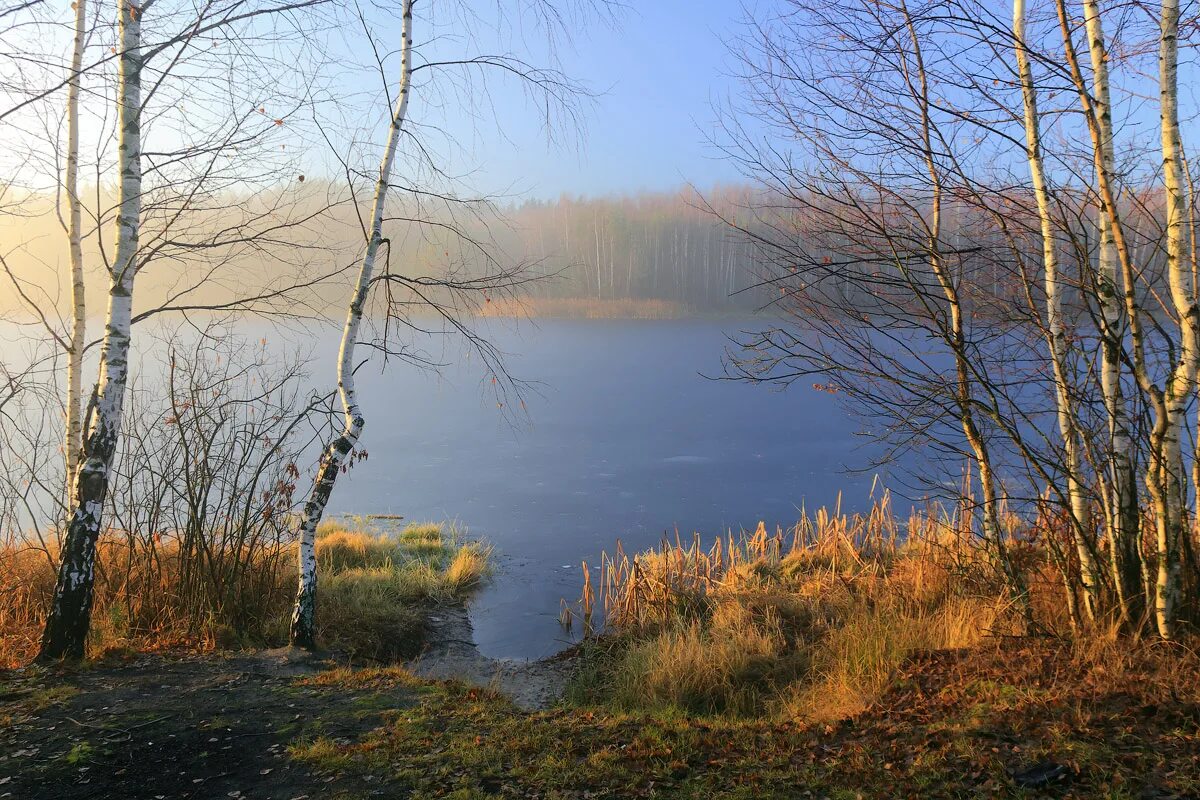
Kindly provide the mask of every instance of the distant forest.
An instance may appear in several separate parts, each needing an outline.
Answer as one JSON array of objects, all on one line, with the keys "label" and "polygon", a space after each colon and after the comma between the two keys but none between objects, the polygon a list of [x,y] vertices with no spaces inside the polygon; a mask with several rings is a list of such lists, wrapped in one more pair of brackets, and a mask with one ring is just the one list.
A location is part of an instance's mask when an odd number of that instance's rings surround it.
[{"label": "distant forest", "polygon": [[772,300],[771,290],[755,286],[763,271],[755,247],[721,218],[734,219],[739,208],[743,208],[751,190],[744,187],[727,187],[701,194],[693,190],[614,197],[584,198],[561,197],[556,201],[531,201],[505,211],[510,229],[496,234],[508,254],[537,261],[540,270],[555,277],[529,285],[528,295],[539,298],[566,298],[604,301],[633,299],[663,301],[694,311],[744,311],[757,309]]}]

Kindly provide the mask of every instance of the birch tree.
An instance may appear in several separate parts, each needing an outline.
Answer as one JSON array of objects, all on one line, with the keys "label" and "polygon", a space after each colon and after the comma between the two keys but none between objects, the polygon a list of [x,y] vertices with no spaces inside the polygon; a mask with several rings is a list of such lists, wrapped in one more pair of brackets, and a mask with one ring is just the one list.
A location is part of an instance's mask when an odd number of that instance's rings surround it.
[{"label": "birch tree", "polygon": [[940,142],[935,142],[931,114],[932,104],[920,38],[906,3],[901,0],[899,11],[907,32],[912,55],[912,65],[902,61],[903,81],[911,94],[919,116],[918,133],[922,159],[928,172],[930,190],[927,252],[928,264],[945,298],[948,316],[934,315],[941,336],[953,355],[955,376],[954,391],[958,408],[958,417],[978,471],[982,502],[982,525],[984,540],[995,549],[1001,566],[1023,605],[1027,604],[1023,580],[1014,568],[1006,551],[1005,537],[1000,527],[998,482],[988,444],[978,423],[973,371],[964,322],[964,312],[958,285],[942,257],[941,221],[944,189],[936,154],[942,150]]},{"label": "birch tree", "polygon": [[[800,3],[754,24],[741,46],[747,104],[729,117],[725,150],[760,187],[736,222],[726,219],[755,251],[760,289],[770,288],[781,321],[740,339],[727,364],[733,377],[786,385],[810,375],[864,415],[872,434],[887,443],[887,458],[915,449],[974,477],[972,489],[958,499],[1003,582],[1026,611],[1024,577],[1008,551],[1003,464],[1025,450],[1013,387],[1036,385],[1039,379],[1014,366],[1007,329],[1015,307],[993,296],[1015,271],[987,241],[996,234],[972,168],[983,170],[954,150],[957,142],[971,138],[973,122],[944,101],[955,80],[948,48],[938,48],[934,32],[950,18],[940,4]],[[945,492],[944,476],[923,474],[922,488]],[[756,120],[752,131],[742,127],[745,118]]]},{"label": "birch tree", "polygon": [[[252,254],[259,263],[282,264],[303,245],[324,256],[327,248],[311,239],[329,203],[306,207],[303,198],[279,188],[281,167],[294,186],[285,145],[271,138],[286,127],[286,114],[272,121],[261,102],[264,94],[260,86],[276,74],[280,88],[291,74],[301,83],[308,76],[298,61],[273,62],[249,49],[222,56],[205,36],[258,36],[260,44],[269,41],[268,15],[314,10],[323,0],[224,6],[172,6],[153,0],[140,6],[122,2],[118,5],[116,120],[118,137],[115,168],[119,178],[112,218],[115,247],[110,259],[102,237],[96,246],[108,269],[108,306],[99,357],[99,376],[90,400],[79,464],[71,476],[56,590],[47,618],[40,659],[83,656],[89,622],[96,549],[121,428],[134,324],[164,315],[214,312],[265,313],[288,306],[341,268],[259,282],[243,269],[225,298],[212,298],[229,274],[238,268],[237,257]],[[184,265],[173,284],[161,269],[158,300],[134,312],[134,280],[150,264]],[[68,79],[32,93],[35,97],[49,97],[54,87],[71,89],[85,71],[75,49]],[[159,139],[161,146],[147,153],[142,142],[149,124],[164,124],[170,132]],[[74,220],[67,223],[75,282],[82,227]],[[289,36],[321,22],[315,15],[297,15],[289,21]],[[109,216],[100,199],[91,213],[100,221]],[[64,342],[62,351],[81,356],[85,347]],[[79,202],[78,180],[67,190],[68,202]],[[78,168],[78,144],[69,134],[69,151],[77,154],[71,167]],[[146,17],[152,19],[154,39],[144,39]],[[143,89],[143,74],[153,60],[152,81]],[[291,103],[284,87],[270,97]]]},{"label": "birch tree", "polygon": [[290,641],[295,646],[312,649],[316,646],[316,596],[317,580],[315,546],[316,531],[339,474],[358,442],[365,424],[365,419],[358,403],[354,379],[355,349],[379,250],[383,244],[382,232],[386,200],[400,138],[406,118],[412,82],[412,29],[414,0],[403,0],[400,52],[400,75],[397,95],[388,130],[388,136],[375,187],[367,241],[343,328],[337,366],[338,389],[344,418],[341,434],[326,449],[322,455],[310,497],[304,508],[299,534],[298,585],[290,632]]},{"label": "birch tree", "polygon": [[[391,342],[396,327],[422,336],[430,333],[429,326],[414,319],[414,310],[431,315],[447,332],[462,338],[484,367],[502,412],[511,394],[520,404],[520,383],[509,375],[497,350],[467,319],[494,298],[507,297],[541,277],[525,261],[502,262],[487,240],[478,238],[455,216],[458,209],[474,215],[491,205],[483,198],[463,198],[456,190],[434,191],[412,176],[394,176],[400,143],[405,136],[416,139],[416,157],[433,175],[446,176],[443,166],[430,162],[430,149],[410,130],[419,127],[407,121],[414,75],[421,71],[441,75],[452,70],[514,79],[537,97],[548,126],[556,114],[570,121],[575,115],[575,100],[586,91],[556,69],[533,66],[518,55],[472,55],[413,63],[414,0],[402,0],[401,11],[400,78],[389,118],[388,132],[372,194],[371,209],[363,224],[363,251],[342,331],[337,370],[338,390],[343,413],[342,432],[324,448],[298,530],[298,584],[290,631],[291,645],[310,649],[317,646],[317,578],[315,552],[315,535],[339,475],[352,466],[366,421],[357,397],[355,354],[376,286],[385,290],[379,307],[383,320],[382,338],[369,344],[384,355],[427,366],[431,366],[408,346]],[[398,223],[428,228],[453,241],[453,251],[468,250],[482,263],[477,272],[460,269],[448,248],[444,253],[449,260],[432,274],[423,274],[409,266],[407,253],[400,269],[391,268],[392,242],[384,233],[385,225]],[[542,0],[518,3],[518,8],[544,23],[552,31],[564,23],[554,6]],[[410,203],[392,217],[385,213],[390,190],[406,192]],[[422,200],[436,196],[449,219],[439,219],[422,210]],[[380,266],[381,251],[387,261]]]},{"label": "birch tree", "polygon": [[1191,266],[1188,233],[1190,217],[1185,186],[1178,104],[1178,41],[1180,26],[1179,0],[1162,0],[1159,54],[1160,122],[1166,214],[1166,257],[1171,298],[1178,318],[1180,343],[1177,360],[1166,382],[1160,452],[1151,469],[1157,470],[1165,500],[1160,518],[1156,514],[1158,571],[1156,591],[1156,621],[1160,637],[1173,639],[1180,597],[1180,547],[1184,536],[1188,535],[1185,510],[1186,487],[1181,442],[1187,406],[1194,396],[1200,345],[1200,318]]},{"label": "birch tree", "polygon": [[[1062,308],[1062,294],[1059,277],[1058,247],[1042,155],[1036,88],[1029,54],[1026,48],[1025,19],[1025,0],[1013,0],[1013,36],[1022,98],[1027,160],[1033,185],[1042,242],[1043,270],[1048,347],[1053,378],[1057,421],[1066,459],[1065,468],[1069,506],[1080,567],[1088,617],[1094,619],[1099,611],[1101,584],[1098,565],[1089,545],[1091,525],[1087,495],[1081,481],[1081,456],[1066,364],[1068,348]],[[1117,366],[1105,358],[1105,370]]]},{"label": "birch tree", "polygon": [[[1122,613],[1130,621],[1140,614],[1141,605],[1136,599],[1143,594],[1140,548],[1140,518],[1136,479],[1134,473],[1129,415],[1121,384],[1121,359],[1124,349],[1123,338],[1127,326],[1117,278],[1118,257],[1114,232],[1116,223],[1108,210],[1109,198],[1102,194],[1098,217],[1099,243],[1097,299],[1101,310],[1102,358],[1102,388],[1109,417],[1112,482],[1110,548],[1110,565]],[[1114,170],[1114,141],[1107,50],[1098,0],[1084,0],[1085,27],[1093,73],[1092,94],[1094,125],[1099,139],[1096,148],[1097,170],[1107,184]],[[1060,20],[1064,12],[1060,4]]]},{"label": "birch tree", "polygon": [[72,78],[68,87],[67,104],[68,133],[64,185],[68,209],[67,228],[71,282],[71,326],[67,357],[65,433],[64,441],[65,483],[70,486],[77,468],[82,445],[82,376],[84,349],[86,345],[86,306],[82,241],[82,205],[79,195],[79,99],[87,25],[87,0],[75,0],[75,21],[71,65]]},{"label": "birch tree", "polygon": [[[1113,153],[1113,131],[1108,82],[1108,53],[1098,0],[1084,0],[1085,26],[1093,68],[1094,92],[1089,92],[1074,50],[1065,0],[1056,2],[1067,61],[1091,137],[1103,233],[1101,255],[1111,251],[1120,267],[1125,314],[1131,343],[1133,376],[1152,414],[1145,482],[1155,520],[1158,577],[1152,589],[1143,570],[1144,596],[1154,598],[1156,630],[1163,639],[1174,638],[1179,588],[1179,546],[1185,531],[1183,467],[1181,445],[1184,409],[1194,390],[1197,352],[1196,308],[1185,233],[1185,212],[1177,106],[1177,60],[1178,6],[1168,1],[1162,6],[1159,49],[1159,92],[1163,169],[1167,206],[1167,268],[1171,298],[1178,321],[1179,342],[1175,362],[1161,384],[1152,376],[1138,292],[1138,269],[1122,216]],[[1114,540],[1113,552],[1124,549]]]},{"label": "birch tree", "polygon": [[100,373],[90,410],[91,418],[79,468],[73,476],[67,533],[62,546],[56,586],[42,640],[39,660],[83,657],[90,620],[97,540],[100,533],[102,512],[121,424],[127,377],[134,280],[136,275],[141,217],[142,172],[141,127],[142,93],[142,19],[156,1],[150,0],[138,8],[124,0],[118,0],[119,27],[118,168],[120,179],[116,237],[117,247],[110,275],[105,332],[100,357]]}]

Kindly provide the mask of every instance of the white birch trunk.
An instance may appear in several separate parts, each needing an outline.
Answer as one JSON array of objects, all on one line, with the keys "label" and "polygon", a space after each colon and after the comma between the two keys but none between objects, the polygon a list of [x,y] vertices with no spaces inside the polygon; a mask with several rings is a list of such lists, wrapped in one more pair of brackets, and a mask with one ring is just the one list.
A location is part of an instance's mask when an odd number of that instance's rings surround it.
[{"label": "white birch trunk", "polygon": [[1094,619],[1099,609],[1100,574],[1092,548],[1090,514],[1079,471],[1081,462],[1067,375],[1067,343],[1061,308],[1057,253],[1042,157],[1036,91],[1025,41],[1025,0],[1014,0],[1013,34],[1023,99],[1027,156],[1038,209],[1042,239],[1047,332],[1055,386],[1057,420],[1063,444],[1069,499],[1088,617]]},{"label": "white birch trunk", "polygon": [[[1133,294],[1132,269],[1123,269],[1123,292],[1118,290],[1117,267],[1128,259],[1128,252],[1118,245],[1118,235],[1123,239],[1112,176],[1116,173],[1106,43],[1098,0],[1083,0],[1085,30],[1093,73],[1091,97],[1084,102],[1091,107],[1090,119],[1101,206],[1098,221],[1100,236],[1097,273],[1098,297],[1102,320],[1101,385],[1109,421],[1112,495],[1108,500],[1114,525],[1110,530],[1109,563],[1121,613],[1127,622],[1132,623],[1139,619],[1146,598],[1141,578],[1140,515],[1133,465],[1131,425],[1121,383],[1121,360],[1125,330],[1129,328],[1136,350],[1141,351],[1141,333]],[[1075,64],[1077,90],[1083,94],[1087,89]],[[1067,41],[1068,58],[1075,63],[1073,47]],[[1067,15],[1059,0],[1060,22]],[[1141,386],[1147,378],[1144,372],[1136,376]],[[1145,361],[1135,354],[1135,362],[1143,365]]]},{"label": "white birch trunk", "polygon": [[78,194],[79,127],[79,94],[86,26],[86,0],[76,0],[76,15],[70,79],[68,86],[67,111],[68,136],[64,184],[68,205],[68,235],[72,293],[71,297],[72,321],[68,352],[65,438],[64,443],[65,469],[64,478],[68,493],[74,481],[82,448],[82,365],[86,334],[86,314],[81,231],[81,204]]},{"label": "white birch trunk", "polygon": [[1157,523],[1158,572],[1156,590],[1156,621],[1159,634],[1164,639],[1173,638],[1180,591],[1180,543],[1185,533],[1183,507],[1184,485],[1181,446],[1184,416],[1195,387],[1198,350],[1198,328],[1200,321],[1189,259],[1188,206],[1184,185],[1182,153],[1178,108],[1178,40],[1180,8],[1178,0],[1165,0],[1162,4],[1159,62],[1161,134],[1166,214],[1167,269],[1172,301],[1179,318],[1180,332],[1179,360],[1174,366],[1165,391],[1165,413],[1159,469],[1162,484],[1164,515]]},{"label": "white birch trunk", "polygon": [[294,646],[311,649],[316,647],[315,608],[317,581],[315,546],[316,532],[340,471],[360,438],[365,422],[357,401],[354,379],[354,352],[379,248],[382,242],[382,226],[389,181],[410,96],[412,65],[412,16],[413,0],[403,0],[401,68],[399,91],[375,190],[369,237],[344,326],[338,362],[338,384],[344,419],[342,434],[328,446],[322,457],[311,495],[305,506],[299,534],[298,551],[298,586],[289,639]]},{"label": "white birch trunk", "polygon": [[92,420],[81,462],[75,474],[67,534],[63,544],[56,587],[43,636],[39,660],[83,657],[85,649],[93,595],[95,553],[102,513],[121,424],[127,377],[133,286],[139,242],[142,179],[140,123],[141,103],[141,17],[150,2],[139,8],[120,0],[118,123],[119,132],[118,167],[120,175],[116,238],[117,246],[110,281],[108,311]]}]

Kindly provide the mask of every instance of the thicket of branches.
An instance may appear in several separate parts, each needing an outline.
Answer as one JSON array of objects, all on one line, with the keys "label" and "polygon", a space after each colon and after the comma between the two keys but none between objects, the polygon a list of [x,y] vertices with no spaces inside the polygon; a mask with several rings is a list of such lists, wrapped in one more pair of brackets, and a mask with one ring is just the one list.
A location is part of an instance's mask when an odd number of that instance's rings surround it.
[{"label": "thicket of branches", "polygon": [[1149,5],[1016,1],[1010,10],[968,0],[827,3],[792,0],[778,13],[750,20],[738,46],[745,90],[725,129],[724,147],[760,192],[735,225],[768,266],[758,274],[786,321],[746,338],[730,362],[732,373],[751,380],[786,383],[805,378],[839,394],[896,453],[915,449],[933,457],[930,484],[945,486],[966,467],[976,499],[977,530],[1019,600],[1024,593],[1022,572],[1009,557],[1010,538],[997,522],[1004,506],[1043,520],[1024,535],[1040,539],[1059,567],[1072,619],[1081,626],[1111,622],[1171,638],[1200,611],[1194,500],[1200,485],[1191,443],[1197,371],[1196,216],[1180,120],[1194,120],[1198,110],[1182,87],[1195,68],[1190,62],[1196,9],[1170,1]]}]

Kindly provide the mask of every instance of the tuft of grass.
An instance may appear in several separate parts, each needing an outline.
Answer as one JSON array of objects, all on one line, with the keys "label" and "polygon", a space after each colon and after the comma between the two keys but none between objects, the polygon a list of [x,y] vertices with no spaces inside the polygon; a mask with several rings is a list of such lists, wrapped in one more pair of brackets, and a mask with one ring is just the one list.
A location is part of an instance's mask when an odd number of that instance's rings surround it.
[{"label": "tuft of grass", "polygon": [[400,555],[399,546],[397,540],[384,534],[374,534],[364,531],[355,531],[344,529],[330,529],[316,541],[316,552],[319,571],[331,574],[350,569],[385,567],[397,560]]},{"label": "tuft of grass", "polygon": [[479,543],[460,543],[461,534],[455,527],[431,523],[412,523],[394,535],[366,530],[330,529],[317,544],[318,564],[318,636],[325,645],[365,659],[385,660],[410,656],[418,652],[424,638],[426,610],[430,604],[460,600],[488,575],[490,550]]},{"label": "tuft of grass", "polygon": [[296,680],[296,685],[347,690],[380,689],[402,687],[416,687],[422,685],[422,681],[402,666],[390,665],[361,668],[339,667],[322,671],[310,676],[305,676]]},{"label": "tuft of grass", "polygon": [[491,553],[490,548],[474,543],[459,546],[442,575],[444,590],[452,597],[458,598],[480,585],[490,573],[490,563]]},{"label": "tuft of grass", "polygon": [[886,493],[868,514],[848,515],[825,509],[803,517],[793,530],[769,532],[762,523],[752,532],[721,537],[705,549],[699,539],[665,541],[660,548],[630,556],[620,549],[602,559],[597,590],[588,579],[579,606],[586,633],[591,608],[600,607],[610,645],[585,649],[585,666],[569,693],[576,703],[609,705],[623,710],[674,709],[692,713],[829,721],[864,712],[891,687],[895,674],[913,654],[923,651],[972,647],[991,632],[1020,633],[1021,620],[1012,613],[1004,582],[990,556],[953,515],[915,512],[905,525],[894,517]]},{"label": "tuft of grass", "polygon": [[404,590],[410,587],[411,572],[402,573],[390,567],[352,569],[325,576],[318,581],[318,636],[325,646],[347,652],[353,656],[381,660],[416,654],[423,637],[424,615],[409,602]]},{"label": "tuft of grass", "polygon": [[295,742],[288,746],[288,756],[294,760],[302,763],[319,772],[334,772],[344,768],[350,763],[350,750],[325,736],[319,736],[313,739]]}]

